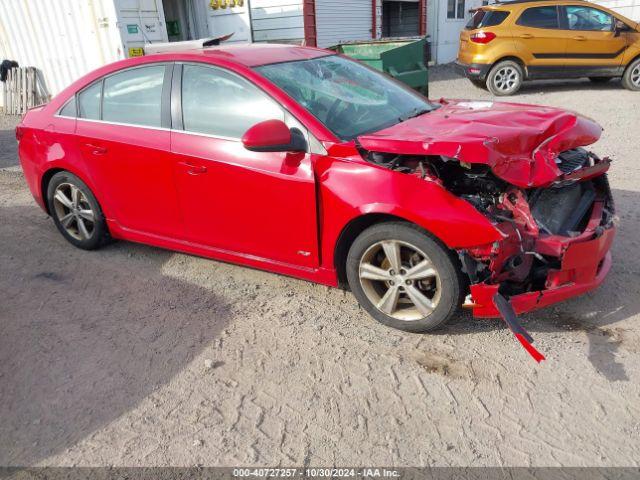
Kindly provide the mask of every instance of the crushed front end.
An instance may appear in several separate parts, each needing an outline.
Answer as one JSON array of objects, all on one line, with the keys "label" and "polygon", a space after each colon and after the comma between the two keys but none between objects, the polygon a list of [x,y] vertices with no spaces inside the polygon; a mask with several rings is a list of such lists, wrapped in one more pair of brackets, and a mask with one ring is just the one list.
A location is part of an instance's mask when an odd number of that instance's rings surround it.
[{"label": "crushed front end", "polygon": [[464,306],[470,308],[477,317],[506,317],[496,301],[497,294],[506,299],[516,314],[527,312],[588,292],[602,283],[611,265],[610,249],[615,235],[615,214],[613,201],[606,173],[610,165],[610,159],[602,159],[582,148],[576,148],[559,153],[554,159],[558,173],[554,180],[543,186],[527,188],[516,186],[500,178],[487,165],[469,163],[447,156],[412,156],[373,152],[366,152],[368,160],[381,166],[436,182],[453,194],[467,201],[490,220],[501,233],[503,239],[489,244],[458,250],[462,270],[469,276],[470,292]]},{"label": "crushed front end", "polygon": [[470,294],[466,303],[477,317],[502,317],[494,299],[497,293],[507,298],[516,314],[527,312],[588,292],[602,283],[611,266],[610,250],[615,234],[615,210],[606,172],[611,162],[607,159],[601,159],[579,147],[559,154],[556,161],[562,173],[557,180],[544,187],[525,189],[505,185],[496,196],[465,193],[466,198],[491,219],[503,235],[503,240],[459,252],[463,267],[470,280]]}]

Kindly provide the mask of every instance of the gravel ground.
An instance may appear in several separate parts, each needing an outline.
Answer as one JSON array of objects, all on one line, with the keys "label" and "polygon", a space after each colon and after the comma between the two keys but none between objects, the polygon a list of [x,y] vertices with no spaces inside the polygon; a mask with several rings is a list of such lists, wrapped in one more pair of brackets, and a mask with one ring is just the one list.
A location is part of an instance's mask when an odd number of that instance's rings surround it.
[{"label": "gravel ground", "polygon": [[[606,283],[596,292],[523,318],[548,360],[538,367],[498,321],[473,320],[465,315],[436,335],[405,334],[376,324],[357,305],[351,294],[289,278],[120,241],[97,252],[84,252],[68,245],[33,201],[18,170],[0,171],[0,427],[0,465],[208,465],[376,465],[415,466],[638,466],[640,459],[640,257],[640,167],[637,161],[640,95],[623,90],[618,82],[595,86],[586,81],[535,83],[510,101],[553,105],[575,110],[601,121],[606,131],[594,151],[614,157],[611,180],[622,222],[614,249],[614,266]],[[431,96],[484,99],[491,97],[444,67],[432,71]],[[13,143],[1,140],[1,161],[15,164]]]}]

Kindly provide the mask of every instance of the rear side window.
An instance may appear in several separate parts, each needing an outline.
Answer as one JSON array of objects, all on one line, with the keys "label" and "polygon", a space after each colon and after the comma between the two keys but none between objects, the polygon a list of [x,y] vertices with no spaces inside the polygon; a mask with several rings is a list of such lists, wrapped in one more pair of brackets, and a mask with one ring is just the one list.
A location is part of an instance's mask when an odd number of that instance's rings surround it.
[{"label": "rear side window", "polygon": [[498,26],[509,16],[509,12],[505,11],[483,10],[480,9],[475,12],[473,16],[467,24],[465,29],[476,29],[485,27]]},{"label": "rear side window", "polygon": [[154,66],[144,67],[128,70],[106,77],[104,81],[104,91],[102,120],[112,122],[155,127],[161,127],[162,90],[164,79],[165,65],[155,65]]},{"label": "rear side window", "polygon": [[542,7],[534,7],[525,10],[520,17],[517,22],[518,25],[536,28],[558,29],[559,27],[557,7],[553,6],[544,6]]},{"label": "rear side window", "polygon": [[284,120],[284,112],[269,96],[247,81],[235,75],[218,68],[193,65],[184,65],[182,83],[182,102],[184,130],[194,132],[235,139],[241,138],[248,129],[259,122],[272,119]]},{"label": "rear side window", "polygon": [[102,81],[99,81],[80,92],[78,96],[78,112],[80,118],[99,120],[100,118],[100,108],[102,85]]}]

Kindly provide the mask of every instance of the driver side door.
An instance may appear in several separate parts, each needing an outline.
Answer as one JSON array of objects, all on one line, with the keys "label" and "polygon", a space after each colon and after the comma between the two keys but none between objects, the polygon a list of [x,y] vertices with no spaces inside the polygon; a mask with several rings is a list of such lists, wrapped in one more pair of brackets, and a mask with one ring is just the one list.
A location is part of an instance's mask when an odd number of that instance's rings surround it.
[{"label": "driver side door", "polygon": [[303,267],[316,267],[318,263],[318,235],[315,180],[310,153],[250,152],[244,148],[240,138],[250,127],[264,120],[277,119],[295,122],[269,95],[244,78],[226,69],[203,64],[176,65],[172,96],[173,110],[180,112],[171,134],[171,148],[175,161],[177,189],[188,241],[211,248]]}]

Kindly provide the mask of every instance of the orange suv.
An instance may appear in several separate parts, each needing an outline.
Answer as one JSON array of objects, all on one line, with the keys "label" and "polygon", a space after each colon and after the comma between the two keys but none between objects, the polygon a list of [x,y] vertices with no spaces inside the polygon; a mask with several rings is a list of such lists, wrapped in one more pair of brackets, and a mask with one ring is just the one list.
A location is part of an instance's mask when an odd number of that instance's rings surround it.
[{"label": "orange suv", "polygon": [[524,80],[536,79],[588,77],[592,82],[605,82],[615,77],[622,77],[622,84],[630,90],[640,91],[640,25],[606,8],[584,1],[562,1],[517,0],[478,8],[461,34],[457,66],[475,85],[488,88],[494,95],[511,95],[518,91]]}]

